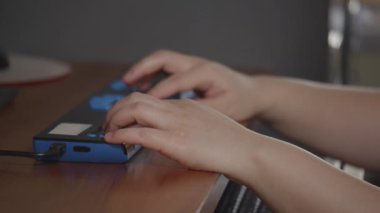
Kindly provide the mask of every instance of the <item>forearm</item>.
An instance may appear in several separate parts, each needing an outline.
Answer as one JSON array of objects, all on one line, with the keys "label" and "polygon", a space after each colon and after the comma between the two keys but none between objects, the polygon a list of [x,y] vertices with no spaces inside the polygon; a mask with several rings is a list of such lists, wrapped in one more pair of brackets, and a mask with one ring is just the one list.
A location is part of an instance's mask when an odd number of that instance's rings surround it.
[{"label": "forearm", "polygon": [[257,85],[257,90],[262,92],[258,96],[263,96],[261,101],[266,104],[258,116],[270,124],[273,128],[298,141],[327,154],[373,169],[379,169],[380,155],[378,155],[380,148],[378,141],[380,134],[378,130],[380,118],[380,92],[371,90],[360,90],[356,88],[345,88],[333,86],[328,86],[324,84],[313,83],[306,81],[282,78],[263,77],[253,80]]},{"label": "forearm", "polygon": [[240,153],[236,157],[236,161],[237,166],[226,170],[227,175],[232,177],[244,183],[250,187],[269,205],[277,212],[373,212],[380,209],[380,193],[379,189],[362,181],[356,179],[334,168],[311,154],[292,145],[284,143],[275,139],[252,133],[252,143],[241,147]]}]

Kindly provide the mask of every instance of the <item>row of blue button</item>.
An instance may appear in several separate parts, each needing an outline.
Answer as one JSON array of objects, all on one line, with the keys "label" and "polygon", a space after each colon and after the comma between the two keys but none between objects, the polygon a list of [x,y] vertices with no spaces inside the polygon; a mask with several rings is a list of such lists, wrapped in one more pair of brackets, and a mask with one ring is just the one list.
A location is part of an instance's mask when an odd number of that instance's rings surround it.
[{"label": "row of blue button", "polygon": [[[124,97],[123,95],[117,94],[102,94],[104,95],[100,95],[92,97],[89,102],[91,108],[94,110],[108,111],[112,106],[113,104]],[[129,92],[137,91],[137,87],[135,86],[130,86],[125,83],[121,80],[116,80],[109,85],[112,90],[119,92],[125,91],[127,92],[122,92],[126,94]]]}]

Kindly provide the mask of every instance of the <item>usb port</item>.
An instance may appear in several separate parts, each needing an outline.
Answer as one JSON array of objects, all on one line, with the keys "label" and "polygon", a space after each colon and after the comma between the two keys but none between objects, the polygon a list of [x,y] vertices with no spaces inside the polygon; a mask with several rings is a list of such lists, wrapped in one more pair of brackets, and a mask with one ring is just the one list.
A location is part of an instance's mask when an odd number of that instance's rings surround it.
[{"label": "usb port", "polygon": [[74,146],[73,149],[75,152],[90,152],[91,150],[91,148],[86,146]]}]

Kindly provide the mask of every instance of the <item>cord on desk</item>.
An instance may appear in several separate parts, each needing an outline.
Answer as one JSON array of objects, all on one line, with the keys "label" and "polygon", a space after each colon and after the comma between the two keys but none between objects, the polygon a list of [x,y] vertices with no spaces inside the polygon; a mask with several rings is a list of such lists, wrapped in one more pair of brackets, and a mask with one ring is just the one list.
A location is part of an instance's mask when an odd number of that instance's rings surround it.
[{"label": "cord on desk", "polygon": [[61,157],[65,152],[66,150],[66,145],[64,144],[52,144],[47,152],[38,152],[40,153],[32,152],[20,151],[4,150],[0,150],[0,156],[10,156],[23,157],[27,157],[34,158],[38,160],[50,160]]}]

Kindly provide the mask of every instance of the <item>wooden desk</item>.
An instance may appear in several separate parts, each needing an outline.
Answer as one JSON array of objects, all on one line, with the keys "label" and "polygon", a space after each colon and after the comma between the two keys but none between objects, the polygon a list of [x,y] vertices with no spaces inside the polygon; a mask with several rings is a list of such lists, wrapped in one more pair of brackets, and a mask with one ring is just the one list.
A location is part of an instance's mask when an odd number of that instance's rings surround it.
[{"label": "wooden desk", "polygon": [[[227,182],[225,178],[217,174],[189,170],[153,151],[143,149],[129,163],[125,164],[46,163],[24,158],[6,157],[0,157],[0,212],[145,212],[212,212],[216,205]],[[32,151],[32,137],[66,112],[103,87],[120,73],[123,65],[92,64],[85,64],[75,63],[73,67],[73,73],[64,80],[37,85],[31,85],[20,88],[19,93],[14,102],[8,107],[0,111],[0,149]]]}]

